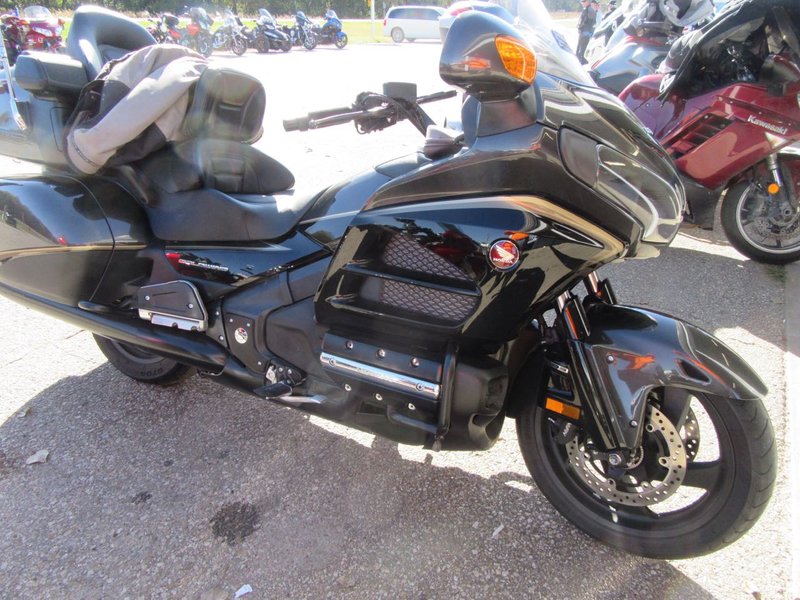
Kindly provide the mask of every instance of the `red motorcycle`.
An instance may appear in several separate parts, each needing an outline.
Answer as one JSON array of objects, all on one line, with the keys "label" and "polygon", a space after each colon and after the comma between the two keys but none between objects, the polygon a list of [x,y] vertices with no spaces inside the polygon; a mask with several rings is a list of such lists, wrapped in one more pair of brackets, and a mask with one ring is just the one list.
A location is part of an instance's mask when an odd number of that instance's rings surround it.
[{"label": "red motorcycle", "polygon": [[156,41],[160,43],[175,43],[180,44],[184,34],[178,29],[180,18],[170,13],[162,13],[158,20],[151,19],[152,25],[147,28]]},{"label": "red motorcycle", "polygon": [[210,31],[213,20],[202,7],[193,7],[187,12],[190,20],[182,37],[180,43],[196,51],[206,57],[210,56],[213,51],[213,38]]},{"label": "red motorcycle", "polygon": [[29,28],[29,24],[18,16],[13,14],[5,14],[0,17],[0,25],[9,64],[14,65],[19,54],[26,49],[26,39]]},{"label": "red motorcycle", "polygon": [[29,27],[26,38],[26,49],[44,51],[61,52],[64,48],[64,43],[62,36],[64,21],[60,18],[55,18],[48,9],[42,6],[28,6],[22,10],[21,17],[28,23]]},{"label": "red motorcycle", "polygon": [[659,73],[635,80],[619,96],[671,154],[683,177],[690,212],[689,219],[701,227],[712,228],[716,203],[722,197],[721,222],[728,239],[735,248],[753,260],[782,265],[800,258],[800,39],[800,4],[795,0],[743,0],[732,5],[704,28],[685,35],[673,45]]}]

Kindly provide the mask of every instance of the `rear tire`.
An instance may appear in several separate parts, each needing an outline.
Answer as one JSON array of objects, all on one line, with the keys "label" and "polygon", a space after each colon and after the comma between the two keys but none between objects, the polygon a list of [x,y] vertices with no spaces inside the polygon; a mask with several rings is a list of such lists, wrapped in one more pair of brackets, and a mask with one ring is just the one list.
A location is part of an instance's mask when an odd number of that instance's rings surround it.
[{"label": "rear tire", "polygon": [[258,53],[267,53],[269,49],[269,42],[265,35],[259,35],[255,40],[254,46]]},{"label": "rear tire", "polygon": [[95,334],[94,339],[101,351],[112,365],[125,375],[140,382],[164,386],[170,386],[178,384],[193,374],[195,369],[177,362],[177,361],[159,356],[137,346],[106,338]]},{"label": "rear tire", "polygon": [[281,46],[281,50],[285,53],[290,51],[292,46],[290,40],[286,40],[282,42]]},{"label": "rear tire", "polygon": [[570,441],[558,440],[564,422],[533,402],[524,408],[517,421],[518,438],[524,459],[538,487],[558,511],[581,530],[612,546],[637,555],[661,559],[676,559],[702,555],[719,549],[735,541],[751,527],[766,508],[776,477],[774,434],[767,414],[760,400],[739,401],[669,388],[669,393],[662,388],[655,402],[651,399],[648,405],[661,410],[648,409],[648,425],[639,455],[631,459],[632,465],[618,468],[616,474],[605,460],[591,458],[587,448],[591,440],[581,430]]},{"label": "rear tire", "polygon": [[405,36],[403,31],[400,27],[396,27],[391,30],[391,37],[394,43],[400,43],[404,40]]},{"label": "rear tire", "polygon": [[[800,213],[784,220],[786,225],[782,226],[769,215],[770,206],[767,192],[761,190],[755,182],[745,181],[734,186],[726,193],[721,206],[721,223],[728,239],[733,247],[749,258],[759,262],[778,265],[787,264],[800,259]],[[790,179],[788,185],[793,185]]]}]

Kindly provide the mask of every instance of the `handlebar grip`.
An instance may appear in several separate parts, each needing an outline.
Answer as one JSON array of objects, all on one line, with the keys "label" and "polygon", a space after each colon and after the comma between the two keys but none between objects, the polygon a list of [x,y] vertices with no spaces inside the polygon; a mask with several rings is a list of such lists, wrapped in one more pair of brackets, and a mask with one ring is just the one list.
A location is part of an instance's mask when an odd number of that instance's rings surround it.
[{"label": "handlebar grip", "polygon": [[303,117],[293,119],[287,119],[283,121],[283,127],[286,132],[297,131],[306,131],[309,129],[309,125],[310,119],[308,115]]},{"label": "handlebar grip", "polygon": [[351,107],[340,107],[338,108],[333,108],[310,112],[307,117],[313,120],[321,119],[342,114],[352,113],[354,109]]}]

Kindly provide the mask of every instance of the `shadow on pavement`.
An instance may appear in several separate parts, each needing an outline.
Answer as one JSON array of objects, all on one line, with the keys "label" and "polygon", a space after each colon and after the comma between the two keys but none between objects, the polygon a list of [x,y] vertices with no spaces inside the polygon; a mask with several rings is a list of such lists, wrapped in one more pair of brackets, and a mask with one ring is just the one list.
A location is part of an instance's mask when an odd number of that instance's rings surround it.
[{"label": "shadow on pavement", "polygon": [[[65,378],[33,398],[21,412],[0,425],[0,569],[0,597],[195,597],[217,586],[231,593],[247,582],[256,592],[253,597],[427,598],[431,597],[662,598],[712,598],[710,594],[669,564],[632,557],[605,547],[580,533],[558,515],[519,468],[521,459],[506,448],[483,453],[457,455],[453,462],[469,461],[469,471],[449,464],[445,453],[416,460],[404,458],[398,445],[363,434],[345,437],[311,422],[299,412],[256,401],[196,377],[179,387],[164,389],[134,383],[106,364],[81,377]],[[26,457],[45,447],[51,453],[47,464],[25,466]]]}]

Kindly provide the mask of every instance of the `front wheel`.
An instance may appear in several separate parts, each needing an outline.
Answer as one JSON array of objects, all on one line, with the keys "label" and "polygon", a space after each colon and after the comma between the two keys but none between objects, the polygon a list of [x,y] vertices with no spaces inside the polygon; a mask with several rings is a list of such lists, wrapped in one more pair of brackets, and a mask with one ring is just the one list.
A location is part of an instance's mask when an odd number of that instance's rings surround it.
[{"label": "front wheel", "polygon": [[580,529],[606,543],[627,552],[652,558],[667,559],[686,558],[712,552],[735,541],[751,527],[766,507],[777,474],[773,431],[767,413],[760,401],[738,401],[670,388],[662,388],[649,395],[642,444],[623,465],[613,467],[600,455],[594,453],[592,439],[581,428],[565,437],[562,418],[533,403],[524,409],[517,420],[518,439],[524,459],[538,487],[559,512]]},{"label": "front wheel", "polygon": [[95,342],[111,364],[124,374],[140,382],[168,386],[179,383],[194,373],[194,369],[170,359],[153,354],[146,350],[137,346],[106,338],[98,335],[94,335]]},{"label": "front wheel", "polygon": [[396,43],[401,43],[404,39],[404,33],[402,29],[398,27],[396,27],[391,30],[391,36],[392,40]]},{"label": "front wheel", "polygon": [[[723,200],[721,208],[721,224],[732,246],[752,260],[773,264],[787,264],[800,258],[800,207],[793,207],[785,196],[788,190],[781,190],[776,194],[771,194],[760,182],[748,181],[737,184],[729,189]],[[787,186],[793,186],[790,178]]]},{"label": "front wheel", "polygon": [[336,37],[334,43],[336,47],[336,48],[340,49],[344,48],[347,44],[348,43],[348,39],[347,34],[343,33],[341,35]]},{"label": "front wheel", "polygon": [[308,32],[305,37],[303,41],[303,45],[306,50],[313,50],[317,45],[317,40],[316,36],[312,33]]},{"label": "front wheel", "polygon": [[242,55],[246,52],[247,48],[247,42],[243,37],[239,36],[235,36],[232,40],[231,44],[231,48],[234,54],[238,56]]},{"label": "front wheel", "polygon": [[267,53],[269,50],[269,42],[265,35],[259,35],[255,40],[254,46],[258,53]]},{"label": "front wheel", "polygon": [[207,34],[200,34],[196,41],[196,48],[198,53],[207,58],[210,57],[213,51],[213,42],[211,36]]},{"label": "front wheel", "polygon": [[281,50],[285,53],[290,51],[292,46],[290,40],[286,40],[281,43]]}]

